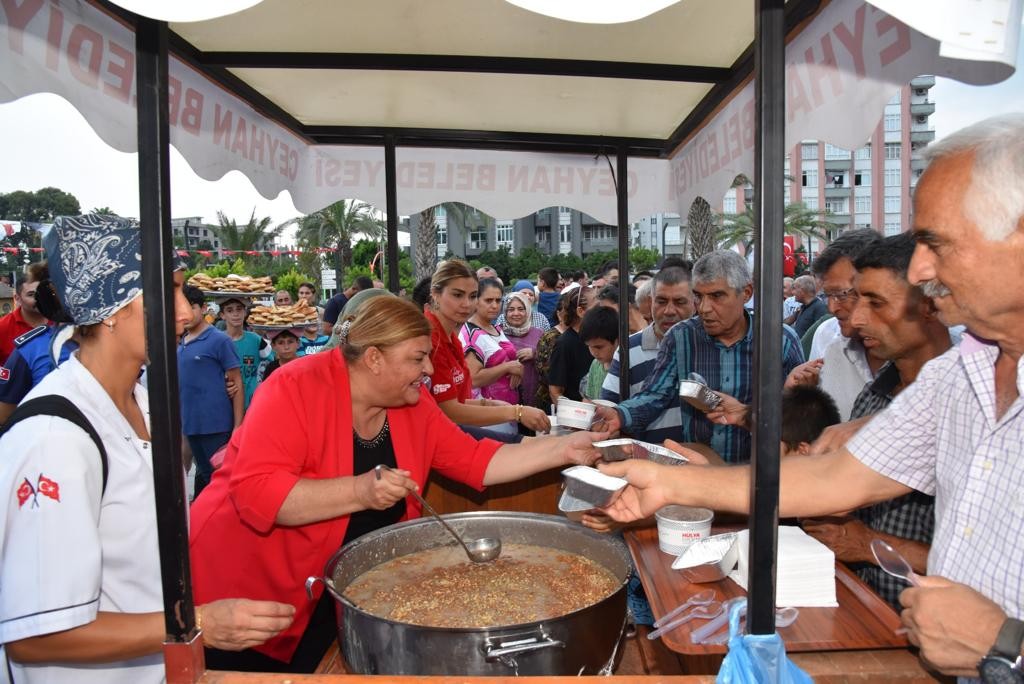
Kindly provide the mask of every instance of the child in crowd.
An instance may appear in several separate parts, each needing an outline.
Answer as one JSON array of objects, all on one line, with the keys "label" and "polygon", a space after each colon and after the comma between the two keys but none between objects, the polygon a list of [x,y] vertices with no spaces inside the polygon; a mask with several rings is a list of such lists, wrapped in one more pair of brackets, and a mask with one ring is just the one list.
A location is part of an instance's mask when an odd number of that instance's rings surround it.
[{"label": "child in crowd", "polygon": [[809,454],[811,444],[817,439],[826,428],[840,422],[839,411],[832,397],[818,387],[802,385],[785,390],[782,397],[781,457]]},{"label": "child in crowd", "polygon": [[602,306],[595,306],[584,315],[579,331],[580,337],[589,350],[594,359],[588,372],[581,381],[580,393],[586,399],[600,398],[601,390],[615,351],[618,345],[618,314],[613,308]]},{"label": "child in crowd", "polygon": [[299,345],[298,357],[313,354],[321,351],[330,339],[330,335],[320,333],[321,323],[319,322],[306,327],[301,332],[298,339]]},{"label": "child in crowd", "polygon": [[299,354],[300,337],[302,333],[301,329],[292,329],[267,332],[267,338],[271,340],[271,345],[275,358],[264,369],[262,380],[267,379],[277,368],[295,359]]},{"label": "child in crowd", "polygon": [[247,410],[260,379],[259,370],[262,362],[271,356],[271,349],[267,341],[255,333],[244,329],[247,312],[246,304],[240,298],[225,298],[218,301],[221,316],[225,323],[225,332],[233,342],[241,364],[241,376],[244,393],[244,409]]},{"label": "child in crowd", "polygon": [[179,345],[177,354],[182,424],[182,429],[196,462],[195,499],[209,482],[212,472],[210,457],[228,442],[233,430],[241,424],[244,411],[244,397],[242,392],[237,392],[234,397],[229,397],[225,385],[225,380],[241,386],[240,360],[234,344],[228,336],[209,325],[204,316],[206,308],[204,294],[197,288],[185,284],[183,292],[192,309],[193,318],[185,327],[186,332]]}]

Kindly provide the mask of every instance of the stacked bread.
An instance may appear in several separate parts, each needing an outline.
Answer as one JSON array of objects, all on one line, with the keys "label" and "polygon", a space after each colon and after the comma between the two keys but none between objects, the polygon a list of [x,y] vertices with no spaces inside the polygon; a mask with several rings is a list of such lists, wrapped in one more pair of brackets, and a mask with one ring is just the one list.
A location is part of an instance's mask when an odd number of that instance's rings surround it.
[{"label": "stacked bread", "polygon": [[242,293],[249,294],[270,294],[274,292],[273,282],[269,276],[256,277],[244,275],[230,274],[224,277],[212,277],[204,273],[197,273],[189,279],[188,284],[208,292]]},{"label": "stacked bread", "polygon": [[311,306],[304,300],[300,300],[297,304],[286,306],[254,306],[250,311],[248,321],[250,325],[269,327],[302,327],[306,325],[316,323],[318,313],[316,308]]}]

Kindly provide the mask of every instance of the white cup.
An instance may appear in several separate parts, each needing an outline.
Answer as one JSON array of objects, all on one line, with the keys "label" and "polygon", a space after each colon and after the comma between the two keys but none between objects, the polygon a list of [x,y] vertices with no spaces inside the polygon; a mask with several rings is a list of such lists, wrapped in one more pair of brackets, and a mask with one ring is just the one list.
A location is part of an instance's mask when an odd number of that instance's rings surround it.
[{"label": "white cup", "polygon": [[656,512],[656,516],[659,539],[659,547],[663,552],[678,556],[692,543],[709,536],[714,515],[710,509],[673,505],[668,505]]},{"label": "white cup", "polygon": [[572,400],[565,397],[559,397],[557,404],[557,411],[558,425],[561,426],[584,430],[589,430],[592,424],[596,410],[596,405]]}]

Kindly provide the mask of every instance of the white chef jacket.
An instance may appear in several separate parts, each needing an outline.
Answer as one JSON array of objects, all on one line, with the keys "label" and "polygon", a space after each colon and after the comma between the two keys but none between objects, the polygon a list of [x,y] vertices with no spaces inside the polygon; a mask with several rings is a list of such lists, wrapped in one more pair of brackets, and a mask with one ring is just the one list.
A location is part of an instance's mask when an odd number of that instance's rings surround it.
[{"label": "white chef jacket", "polygon": [[[64,419],[41,415],[19,422],[0,441],[0,493],[8,503],[0,505],[0,538],[3,546],[0,561],[0,643],[74,628],[94,621],[98,611],[134,613],[159,612],[163,610],[150,442],[138,438],[95,377],[73,356],[32,390],[26,399],[57,393],[71,400],[91,422],[106,448],[109,473],[106,488],[102,493],[102,460],[88,433]],[[159,653],[133,660],[94,665],[23,665],[10,661],[15,683],[138,684],[164,681],[163,656]],[[149,425],[148,393],[138,384],[133,394]]]}]

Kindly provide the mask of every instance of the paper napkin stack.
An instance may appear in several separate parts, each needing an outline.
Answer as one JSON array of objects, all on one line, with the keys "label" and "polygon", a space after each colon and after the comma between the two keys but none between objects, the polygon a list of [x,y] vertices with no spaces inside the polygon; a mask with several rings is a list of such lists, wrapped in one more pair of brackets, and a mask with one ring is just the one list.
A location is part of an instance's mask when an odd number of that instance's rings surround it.
[{"label": "paper napkin stack", "polygon": [[[835,555],[830,549],[805,533],[801,528],[794,526],[779,526],[778,531],[778,548],[776,574],[776,605],[798,607],[834,607],[838,605],[836,600]],[[737,567],[728,577],[747,590],[749,562],[749,530],[743,530],[738,533],[737,545],[739,550],[739,559]]]}]

